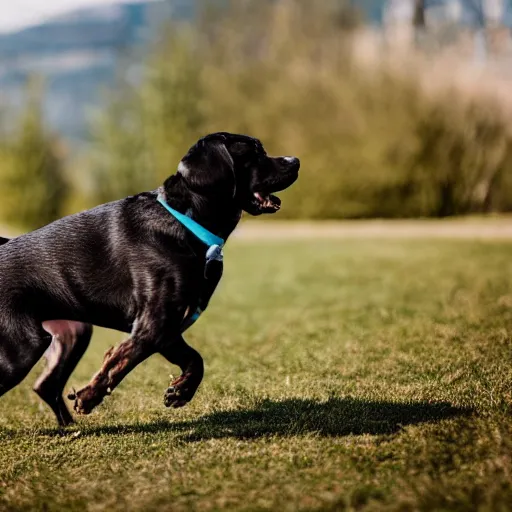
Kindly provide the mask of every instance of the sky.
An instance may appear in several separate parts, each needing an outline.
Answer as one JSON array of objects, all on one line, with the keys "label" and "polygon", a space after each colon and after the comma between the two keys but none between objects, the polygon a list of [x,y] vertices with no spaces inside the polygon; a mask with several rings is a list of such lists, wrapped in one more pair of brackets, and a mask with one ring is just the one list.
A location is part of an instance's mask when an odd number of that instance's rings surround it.
[{"label": "sky", "polygon": [[82,7],[114,4],[127,3],[134,0],[14,0],[0,0],[0,32],[5,32],[14,31],[23,27],[38,23],[54,15],[66,12]]}]

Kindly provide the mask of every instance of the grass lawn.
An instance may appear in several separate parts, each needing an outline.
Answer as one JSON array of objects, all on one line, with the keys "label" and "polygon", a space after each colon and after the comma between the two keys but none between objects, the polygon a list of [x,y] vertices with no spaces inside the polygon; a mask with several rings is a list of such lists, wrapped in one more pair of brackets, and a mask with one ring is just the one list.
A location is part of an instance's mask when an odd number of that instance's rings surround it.
[{"label": "grass lawn", "polygon": [[[180,411],[164,409],[162,397],[171,373],[178,372],[157,355],[136,369],[91,416],[78,419],[78,423],[62,434],[55,427],[53,417],[30,390],[36,371],[19,387],[0,399],[0,509],[5,510],[256,510],[462,510],[496,511],[512,509],[512,284],[512,243],[494,242],[407,240],[341,240],[333,241],[234,241],[226,251],[226,274],[205,316],[188,332],[187,339],[205,357],[206,377],[194,401]],[[106,348],[122,339],[120,334],[98,330],[88,352],[68,384],[81,387],[99,366]]]}]

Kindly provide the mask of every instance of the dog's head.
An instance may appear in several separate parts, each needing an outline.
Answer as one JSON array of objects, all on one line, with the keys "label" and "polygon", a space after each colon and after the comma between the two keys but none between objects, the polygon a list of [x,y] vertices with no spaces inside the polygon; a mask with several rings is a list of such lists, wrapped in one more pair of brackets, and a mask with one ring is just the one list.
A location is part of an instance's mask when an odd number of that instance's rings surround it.
[{"label": "dog's head", "polygon": [[296,181],[300,165],[299,159],[295,157],[269,157],[259,140],[248,136],[219,132],[204,137],[197,142],[180,162],[178,170],[193,191],[231,203],[235,203],[237,207],[253,215],[259,215],[263,213],[274,213],[280,209],[281,201],[273,193],[286,189]]}]

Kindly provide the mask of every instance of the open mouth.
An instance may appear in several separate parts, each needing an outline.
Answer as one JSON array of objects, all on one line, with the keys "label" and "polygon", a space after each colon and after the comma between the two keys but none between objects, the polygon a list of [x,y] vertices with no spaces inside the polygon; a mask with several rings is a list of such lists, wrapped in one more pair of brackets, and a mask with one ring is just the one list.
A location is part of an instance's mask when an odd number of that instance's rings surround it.
[{"label": "open mouth", "polygon": [[273,194],[286,189],[295,182],[298,177],[298,163],[296,167],[289,172],[283,173],[256,186],[257,190],[252,189],[249,196],[247,196],[243,208],[246,212],[252,215],[269,214],[275,213],[281,209],[281,199]]},{"label": "open mouth", "polygon": [[259,208],[264,211],[278,211],[281,207],[281,201],[278,197],[271,194],[267,195],[263,195],[258,192],[254,192],[253,195],[257,202]]}]

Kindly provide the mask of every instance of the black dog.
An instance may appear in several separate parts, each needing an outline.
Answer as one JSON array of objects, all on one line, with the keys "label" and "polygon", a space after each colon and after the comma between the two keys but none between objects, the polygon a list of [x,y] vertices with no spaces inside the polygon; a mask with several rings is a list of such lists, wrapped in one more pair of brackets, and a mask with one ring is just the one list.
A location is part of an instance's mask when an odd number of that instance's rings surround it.
[{"label": "black dog", "polygon": [[189,216],[212,233],[225,240],[235,228],[244,210],[253,215],[276,212],[280,207],[280,199],[270,194],[287,188],[297,179],[300,163],[295,157],[269,158],[258,140],[247,136],[217,133],[205,137],[192,147],[180,163],[176,174],[168,178],[158,190],[139,194],[61,219],[35,231],[11,240],[1,239],[0,256],[0,396],[19,383],[44,354],[48,360],[45,370],[33,388],[53,410],[60,425],[70,424],[72,418],[62,398],[62,392],[67,380],[88,346],[94,325],[131,333],[128,339],[106,353],[102,367],[86,387],[69,396],[77,413],[87,414],[109,394],[134,367],[154,353],[159,353],[182,369],[182,374],[165,393],[166,406],[181,407],[192,399],[203,377],[203,361],[200,355],[184,341],[182,333],[193,321],[195,312],[205,308],[222,272],[222,263],[215,259],[207,266],[207,246],[157,202],[158,195],[174,209]]}]

